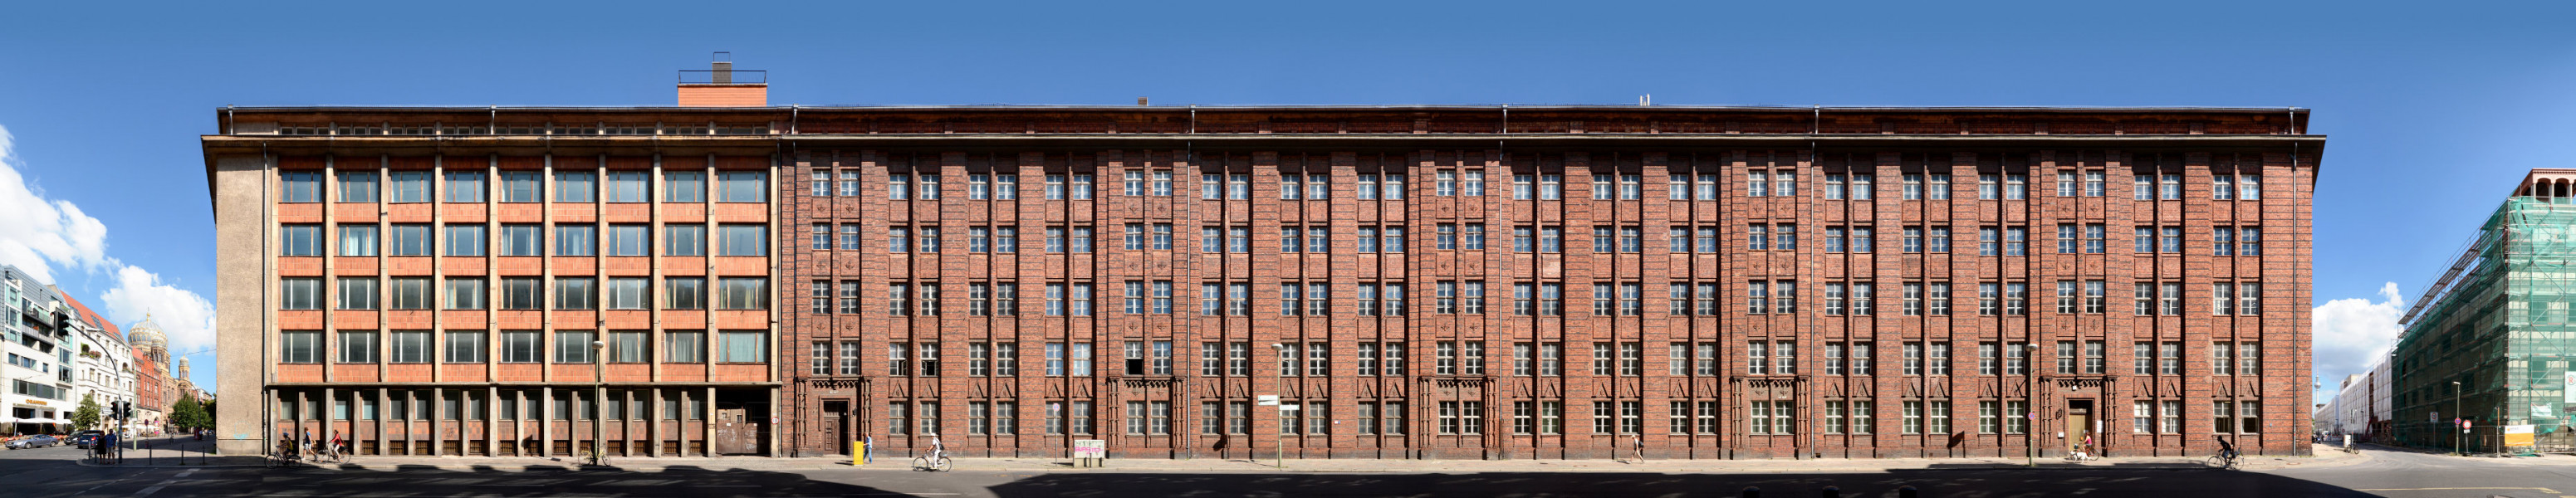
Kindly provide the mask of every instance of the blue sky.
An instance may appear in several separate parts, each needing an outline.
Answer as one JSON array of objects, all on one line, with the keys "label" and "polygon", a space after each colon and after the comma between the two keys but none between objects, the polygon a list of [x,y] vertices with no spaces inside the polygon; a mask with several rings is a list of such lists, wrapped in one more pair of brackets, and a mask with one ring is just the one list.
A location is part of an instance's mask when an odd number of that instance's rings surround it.
[{"label": "blue sky", "polygon": [[0,210],[0,262],[46,265],[66,290],[125,324],[152,310],[173,331],[183,353],[212,344],[203,300],[214,297],[211,223],[196,136],[212,131],[220,105],[669,105],[673,70],[702,68],[710,51],[732,51],[740,68],[770,70],[773,104],[1126,104],[1143,95],[1160,104],[1633,103],[1644,93],[1660,104],[2174,106],[2294,106],[2315,109],[2311,131],[2331,135],[2317,189],[2315,287],[2320,375],[2349,374],[2393,333],[2394,315],[2413,298],[2525,169],[2568,166],[2576,124],[2576,32],[2563,24],[2576,7],[2563,2],[2399,4],[2232,2],[1684,2],[1513,2],[1074,3],[924,2],[892,5],[704,2],[591,5],[551,2],[144,4],[45,2],[14,6],[0,25],[0,125],[10,135]]}]

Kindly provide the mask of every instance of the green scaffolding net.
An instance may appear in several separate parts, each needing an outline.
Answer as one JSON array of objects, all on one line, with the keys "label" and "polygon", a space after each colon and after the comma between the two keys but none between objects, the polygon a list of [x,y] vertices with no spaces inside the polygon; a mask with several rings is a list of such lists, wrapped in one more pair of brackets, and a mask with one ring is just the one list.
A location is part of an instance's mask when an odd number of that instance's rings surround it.
[{"label": "green scaffolding net", "polygon": [[[2567,411],[2576,406],[2576,379],[2569,367],[2576,354],[2576,323],[2571,323],[2570,307],[2576,304],[2576,205],[2566,198],[2513,197],[2482,225],[2477,238],[2463,254],[2459,273],[2447,280],[2435,299],[2407,324],[2393,355],[2392,420],[2387,421],[2399,444],[2480,452],[2568,451],[2576,448],[2576,431],[2572,431]],[[2453,422],[2464,415],[2472,426],[2464,432]]]}]

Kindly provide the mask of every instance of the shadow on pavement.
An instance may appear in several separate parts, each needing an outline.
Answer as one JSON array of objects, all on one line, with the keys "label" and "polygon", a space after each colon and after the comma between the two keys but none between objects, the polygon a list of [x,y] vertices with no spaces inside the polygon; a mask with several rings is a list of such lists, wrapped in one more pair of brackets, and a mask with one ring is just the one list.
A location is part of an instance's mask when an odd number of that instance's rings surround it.
[{"label": "shadow on pavement", "polygon": [[1682,496],[1737,497],[1747,487],[1758,487],[1763,498],[1816,497],[1828,486],[1837,487],[1842,497],[1896,497],[1900,486],[1914,486],[1922,498],[1978,497],[1983,498],[2080,496],[2087,497],[2367,497],[2372,495],[2326,484],[2268,474],[2200,469],[2179,470],[2168,465],[2154,468],[2091,467],[2066,470],[1993,469],[1924,469],[1842,474],[1679,474],[1586,472],[1545,473],[1387,474],[1361,473],[1333,474],[1049,473],[994,486],[988,489],[1001,498],[1076,496],[1473,497],[1502,496],[1549,497],[1649,497]]},{"label": "shadow on pavement", "polygon": [[[124,448],[119,454],[121,459],[116,465],[141,466],[175,466],[225,463],[225,459],[215,457],[212,453],[217,442],[211,439],[203,440],[183,436],[175,437],[144,439],[135,447]],[[230,463],[241,463],[240,459],[235,459]]]},{"label": "shadow on pavement", "polygon": [[533,497],[576,495],[587,497],[749,497],[790,496],[823,497],[902,495],[873,487],[815,480],[796,473],[741,469],[710,469],[693,466],[669,466],[654,470],[631,470],[614,466],[531,466],[519,471],[505,471],[477,464],[469,470],[445,470],[435,466],[408,464],[389,466],[352,463],[291,469],[231,469],[208,476],[198,485],[168,490],[185,496],[422,496]]}]

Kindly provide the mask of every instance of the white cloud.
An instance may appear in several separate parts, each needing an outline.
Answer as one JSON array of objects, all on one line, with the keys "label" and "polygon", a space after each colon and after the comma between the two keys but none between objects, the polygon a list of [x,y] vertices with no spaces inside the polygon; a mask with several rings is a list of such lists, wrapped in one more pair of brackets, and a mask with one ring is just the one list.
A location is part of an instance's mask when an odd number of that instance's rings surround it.
[{"label": "white cloud", "polygon": [[169,349],[177,356],[209,349],[215,344],[213,308],[209,300],[196,293],[162,283],[159,276],[136,266],[126,265],[116,272],[116,286],[102,295],[101,299],[110,318],[128,326],[138,322],[148,314],[169,340]]},{"label": "white cloud", "polygon": [[[81,300],[102,305],[107,318],[125,328],[150,315],[170,340],[170,350],[180,355],[209,349],[214,345],[214,312],[210,301],[201,295],[164,283],[158,275],[143,268],[125,264],[107,254],[107,227],[68,201],[45,198],[41,190],[24,175],[21,161],[14,153],[14,139],[5,126],[0,126],[0,214],[0,251],[0,263],[15,266],[43,282],[59,282],[54,275],[56,269],[114,273],[117,285],[95,298]],[[211,377],[211,355],[196,358],[205,368],[192,371],[201,377]]]},{"label": "white cloud", "polygon": [[[2374,302],[2366,298],[2333,299],[2313,309],[2313,337],[2314,371],[2323,385],[2332,388],[2346,375],[2362,373],[2386,356],[2393,349],[2394,339],[2403,331],[2398,323],[2406,309],[2397,284],[2388,281],[2379,291],[2382,301]],[[2333,393],[2329,390],[2322,393],[2329,396]]]},{"label": "white cloud", "polygon": [[0,217],[0,264],[13,265],[42,281],[53,282],[52,267],[58,265],[77,269],[102,270],[114,267],[114,260],[105,255],[106,226],[98,220],[85,214],[69,201],[47,200],[24,176],[14,153],[14,139],[5,127],[0,127],[0,213],[10,213]]}]

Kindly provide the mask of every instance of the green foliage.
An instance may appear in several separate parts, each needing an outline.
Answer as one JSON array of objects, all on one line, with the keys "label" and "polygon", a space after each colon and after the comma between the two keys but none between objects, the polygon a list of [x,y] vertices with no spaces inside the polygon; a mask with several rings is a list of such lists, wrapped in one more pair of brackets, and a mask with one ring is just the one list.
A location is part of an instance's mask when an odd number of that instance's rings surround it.
[{"label": "green foliage", "polygon": [[213,426],[212,418],[208,406],[200,403],[192,397],[182,397],[173,405],[173,409],[168,418],[170,424],[183,429],[207,428]]},{"label": "green foliage", "polygon": [[103,417],[103,407],[89,394],[84,394],[81,405],[69,416],[75,430],[85,430],[99,428]]}]

